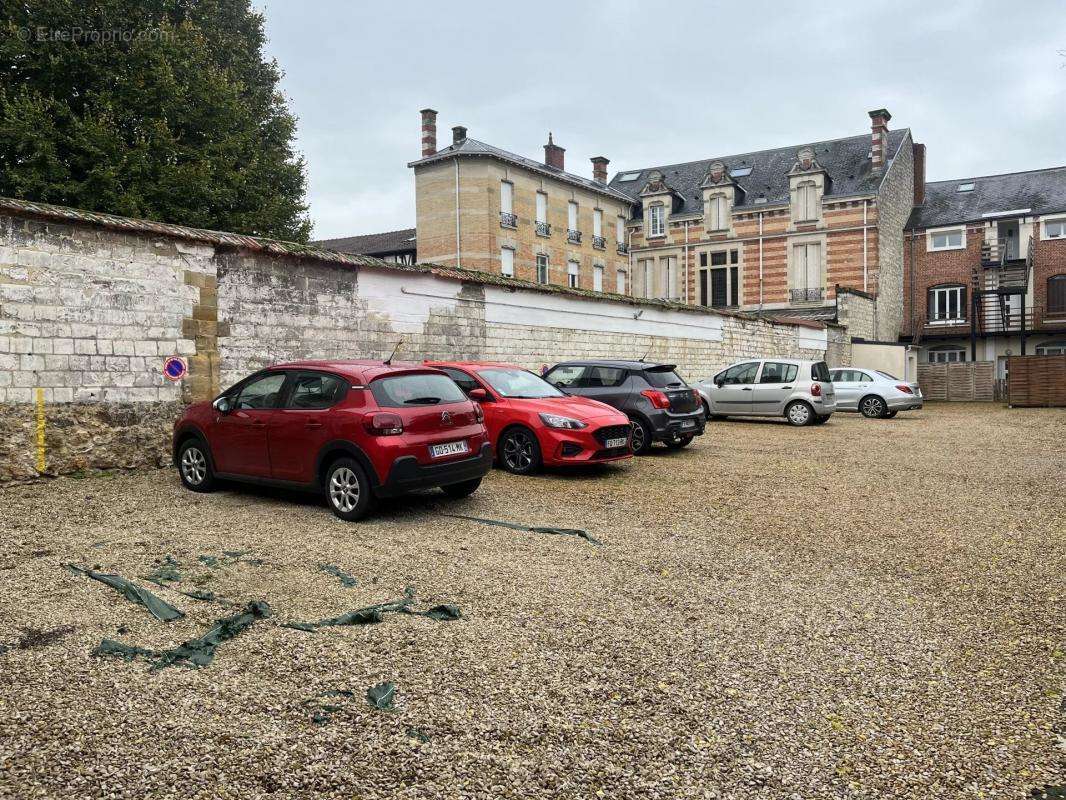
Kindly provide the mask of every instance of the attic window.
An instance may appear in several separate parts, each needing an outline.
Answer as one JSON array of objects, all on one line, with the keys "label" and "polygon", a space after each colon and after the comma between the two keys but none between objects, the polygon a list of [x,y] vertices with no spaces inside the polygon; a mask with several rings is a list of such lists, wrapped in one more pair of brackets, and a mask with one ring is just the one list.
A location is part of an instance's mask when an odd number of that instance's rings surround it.
[{"label": "attic window", "polygon": [[641,173],[639,172],[628,172],[618,175],[618,182],[626,182],[633,181],[639,178]]},{"label": "attic window", "polygon": [[966,183],[962,183],[958,185],[957,190],[959,192],[966,192],[973,191],[975,187],[975,182],[968,182]]},{"label": "attic window", "polygon": [[753,202],[756,204],[763,204],[767,203],[767,198],[765,197],[756,197]]},{"label": "attic window", "polygon": [[751,166],[744,166],[736,168],[730,170],[730,175],[735,178],[746,177],[751,174],[753,167]]}]

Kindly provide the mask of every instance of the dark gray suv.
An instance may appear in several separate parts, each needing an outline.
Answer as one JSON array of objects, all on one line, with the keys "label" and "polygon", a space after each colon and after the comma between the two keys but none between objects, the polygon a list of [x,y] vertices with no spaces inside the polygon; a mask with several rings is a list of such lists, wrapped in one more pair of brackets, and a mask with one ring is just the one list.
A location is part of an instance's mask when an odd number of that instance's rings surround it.
[{"label": "dark gray suv", "polygon": [[675,365],[641,361],[616,360],[564,361],[545,372],[545,379],[567,393],[601,401],[627,414],[632,424],[632,447],[635,454],[645,453],[656,440],[673,449],[680,449],[704,432],[705,422],[700,395],[675,373]]}]

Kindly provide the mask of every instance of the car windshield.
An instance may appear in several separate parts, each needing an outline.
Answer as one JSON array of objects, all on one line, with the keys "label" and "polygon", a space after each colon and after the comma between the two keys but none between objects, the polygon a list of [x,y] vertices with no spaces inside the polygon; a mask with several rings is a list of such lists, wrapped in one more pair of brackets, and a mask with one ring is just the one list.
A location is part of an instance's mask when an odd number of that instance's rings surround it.
[{"label": "car windshield", "polygon": [[380,378],[371,382],[370,389],[379,406],[384,407],[407,407],[421,405],[436,405],[442,403],[454,403],[466,400],[465,395],[449,376],[438,374],[408,374]]},{"label": "car windshield", "polygon": [[542,398],[566,396],[561,391],[533,373],[519,369],[496,368],[478,370],[478,374],[499,395],[506,398]]},{"label": "car windshield", "polygon": [[879,370],[875,370],[877,374],[894,381],[899,380],[896,376],[890,374]]},{"label": "car windshield", "polygon": [[685,383],[676,373],[673,366],[666,366],[659,368],[649,368],[644,371],[645,378],[649,385],[655,388],[667,388],[684,387]]}]

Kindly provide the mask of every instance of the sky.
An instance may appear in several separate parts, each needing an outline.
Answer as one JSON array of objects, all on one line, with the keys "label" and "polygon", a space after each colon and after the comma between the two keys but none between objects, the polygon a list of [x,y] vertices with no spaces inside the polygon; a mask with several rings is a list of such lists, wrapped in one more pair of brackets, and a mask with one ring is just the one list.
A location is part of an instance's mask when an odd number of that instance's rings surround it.
[{"label": "sky", "polygon": [[888,108],[893,129],[907,127],[927,146],[927,179],[940,180],[1066,165],[1066,19],[1062,0],[1019,2],[768,2],[554,2],[343,2],[339,0],[255,0],[266,19],[269,57],[276,58],[285,74],[281,87],[299,121],[297,147],[307,161],[313,239],[330,238],[414,227],[414,176],[406,164],[420,155],[420,108],[438,109],[438,146],[449,144],[453,125],[466,125],[470,137],[540,160],[549,130],[565,151],[567,171],[591,177],[590,156],[607,156],[615,172],[869,133],[869,109]]}]

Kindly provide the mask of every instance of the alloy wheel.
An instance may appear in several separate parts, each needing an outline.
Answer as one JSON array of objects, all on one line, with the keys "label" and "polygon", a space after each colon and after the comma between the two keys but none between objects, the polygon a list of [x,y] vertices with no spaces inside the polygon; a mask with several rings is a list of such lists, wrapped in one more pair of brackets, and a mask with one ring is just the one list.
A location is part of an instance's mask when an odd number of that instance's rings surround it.
[{"label": "alloy wheel", "polygon": [[528,435],[520,431],[515,431],[508,435],[503,447],[503,457],[508,467],[518,473],[529,469],[533,462],[533,442]]},{"label": "alloy wheel", "polygon": [[358,478],[352,470],[346,467],[341,467],[332,473],[329,485],[329,495],[332,503],[339,510],[346,513],[351,512],[359,502],[361,492]]},{"label": "alloy wheel", "polygon": [[880,417],[884,414],[885,410],[884,402],[880,398],[874,397],[869,397],[864,400],[862,404],[862,411],[865,416],[870,417]]},{"label": "alloy wheel", "polygon": [[199,485],[205,479],[207,472],[207,465],[206,458],[201,450],[198,447],[192,446],[185,449],[181,461],[181,466],[182,474],[188,483],[192,485]]}]

